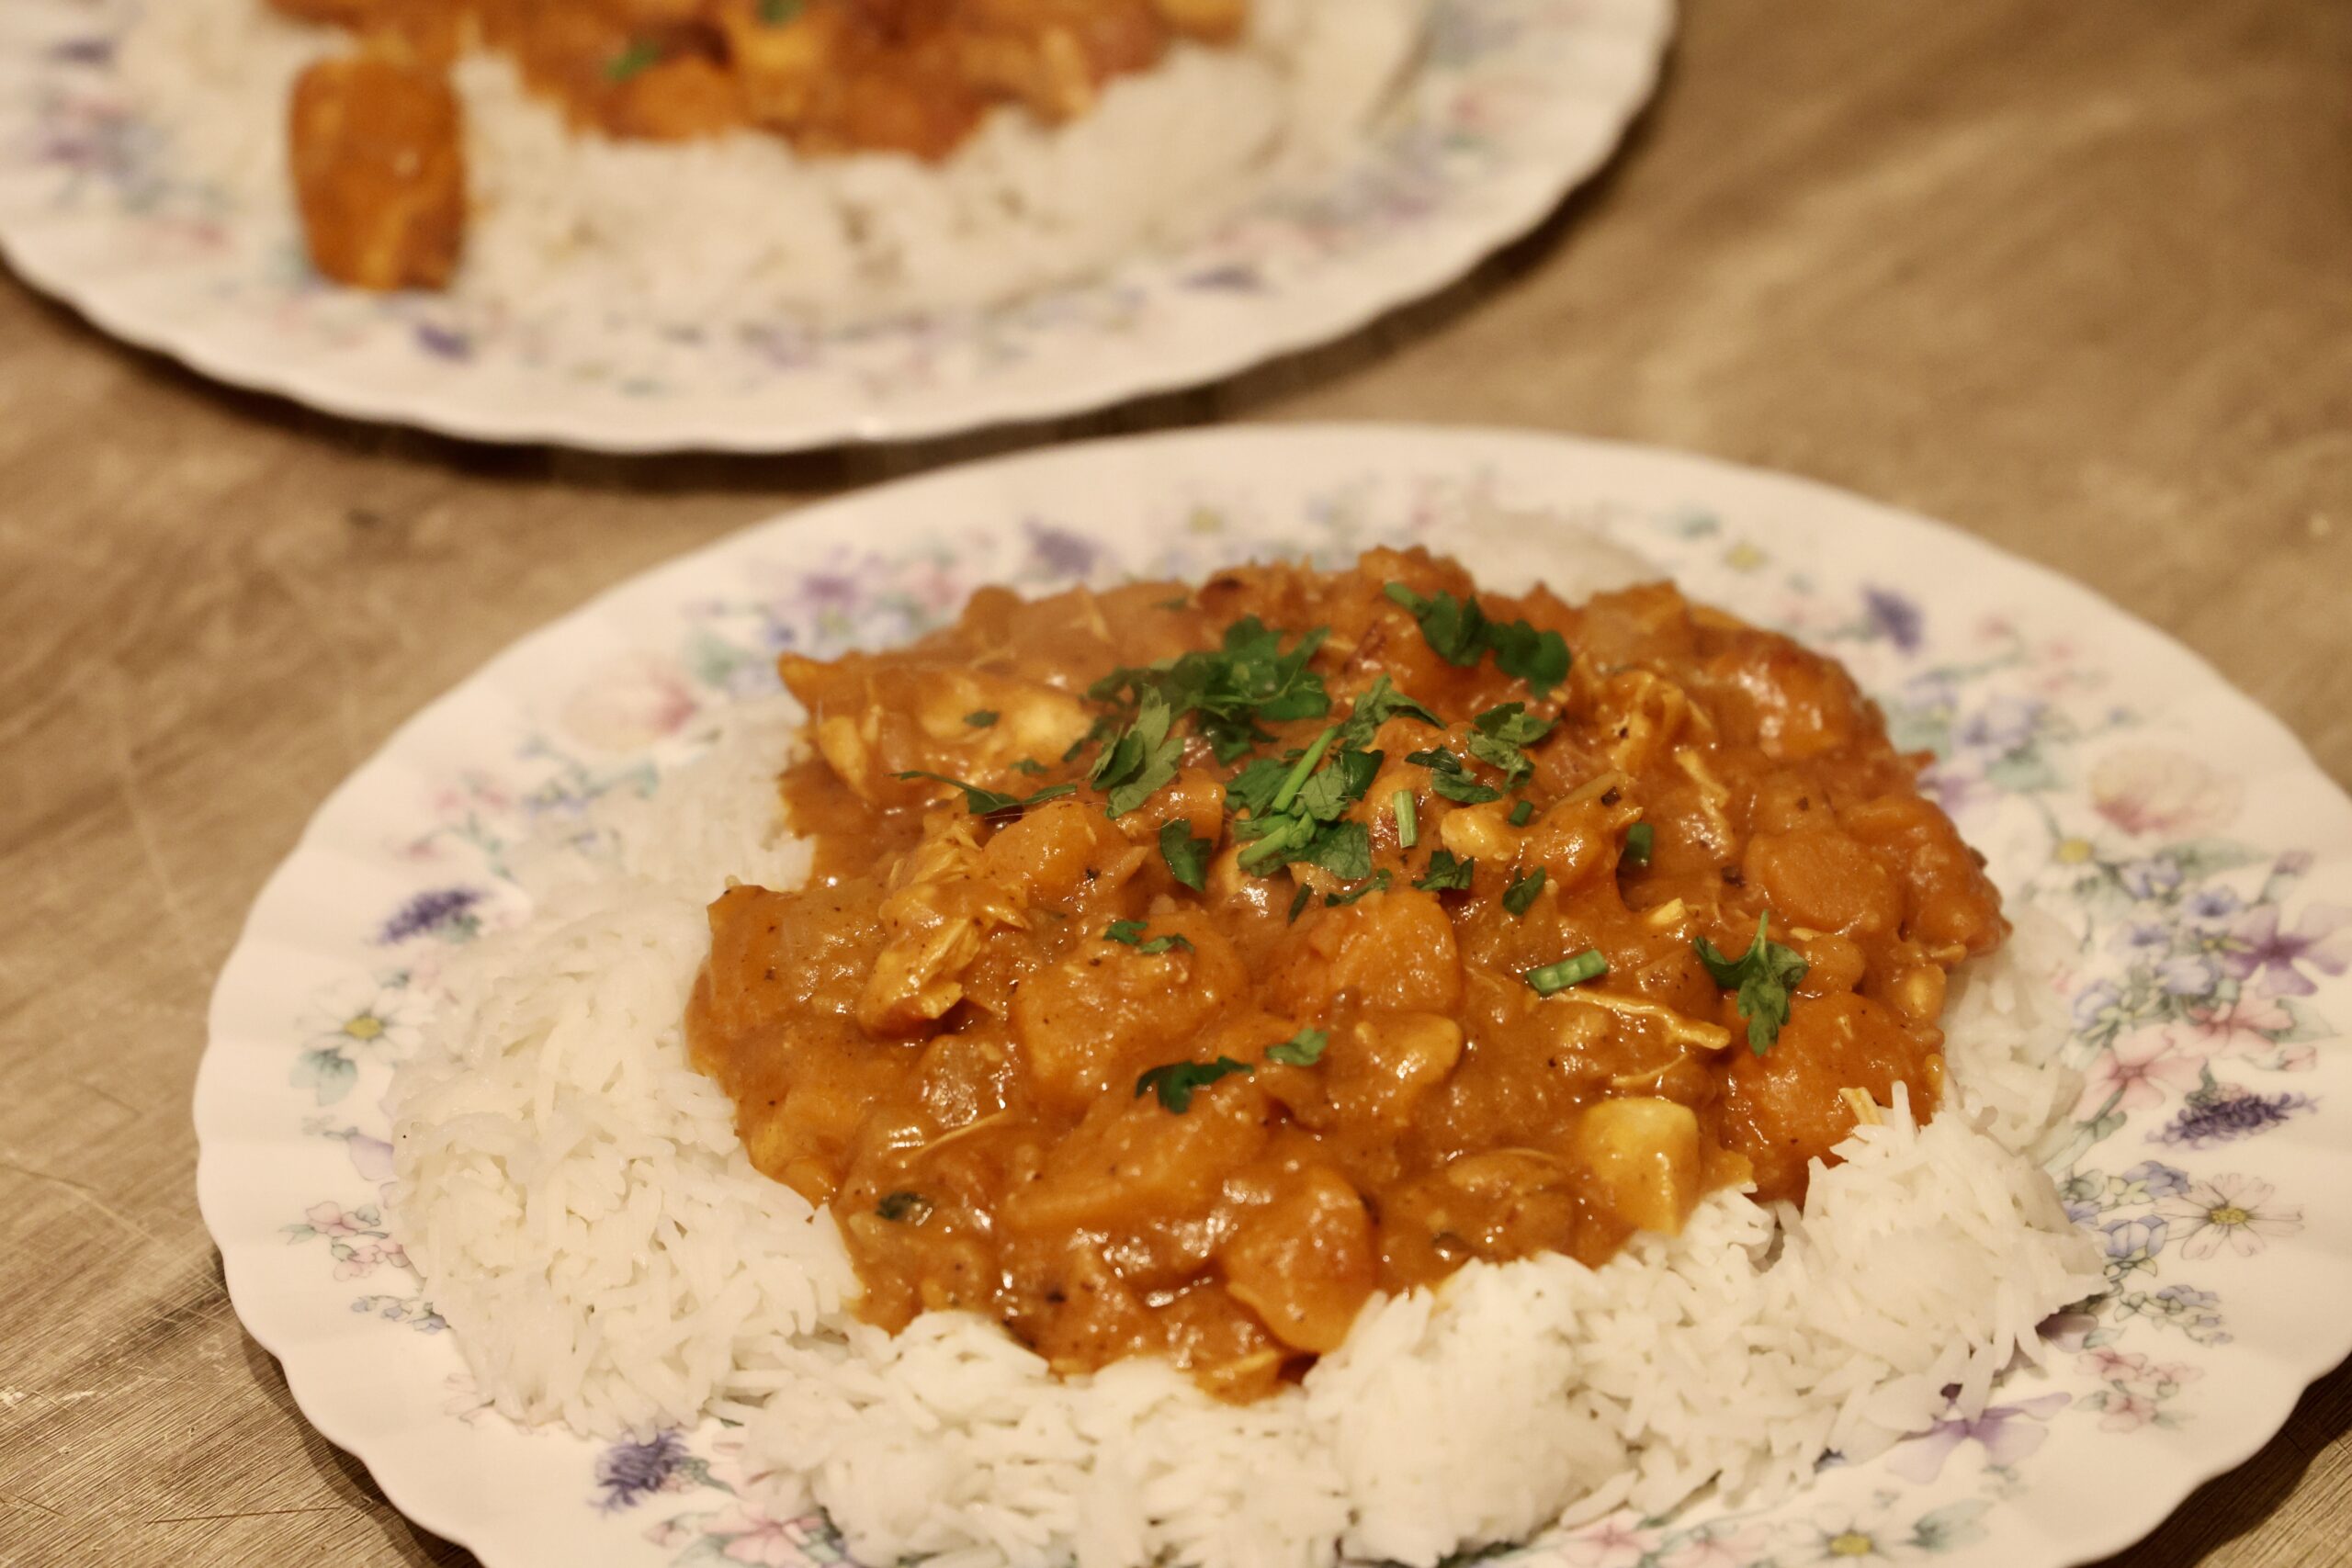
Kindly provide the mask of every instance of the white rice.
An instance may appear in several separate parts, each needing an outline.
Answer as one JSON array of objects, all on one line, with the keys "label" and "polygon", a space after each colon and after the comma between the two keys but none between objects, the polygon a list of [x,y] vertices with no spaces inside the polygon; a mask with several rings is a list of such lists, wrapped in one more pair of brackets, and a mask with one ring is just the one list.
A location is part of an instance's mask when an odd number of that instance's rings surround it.
[{"label": "white rice", "polygon": [[865,1562],[933,1555],[955,1568],[1132,1568],[1157,1561],[1217,1568],[1309,1568],[1343,1556],[1426,1565],[1465,1545],[1524,1538],[1557,1518],[1629,1504],[1655,1514],[1711,1485],[1732,1501],[1763,1500],[1802,1484],[1826,1452],[1862,1461],[1946,1413],[1948,1386],[1972,1414],[2018,1358],[2039,1359],[2038,1322],[2099,1288],[2098,1250],[2074,1231],[2030,1151],[2075,1097],[2073,1077],[2048,1061],[2065,1027],[2046,979],[2067,937],[2029,909],[2004,956],[1962,971],[1948,1018],[1953,1100],[1924,1129],[1901,1110],[1842,1145],[1843,1165],[1815,1174],[1804,1213],[1713,1195],[1679,1239],[1643,1235],[1597,1272],[1559,1256],[1464,1269],[1438,1291],[1374,1302],[1300,1386],[1243,1409],[1215,1403],[1164,1363],[1138,1359],[1064,1382],[989,1320],[930,1314],[895,1338],[859,1323],[842,1304],[855,1282],[831,1220],[749,1166],[725,1094],[690,1067],[678,1021],[707,940],[703,906],[732,876],[789,886],[803,863],[774,837],[773,774],[799,716],[780,699],[742,708],[707,760],[601,816],[596,848],[563,847],[524,873],[537,900],[528,923],[481,940],[450,971],[450,1000],[396,1083],[393,1224],[485,1393],[506,1416],[605,1436],[723,1416],[743,1424],[747,1458],[778,1509],[821,1504]]},{"label": "white rice", "polygon": [[[853,321],[905,310],[989,306],[1096,272],[1143,245],[1186,237],[1269,188],[1322,166],[1361,130],[1415,52],[1430,0],[1256,0],[1249,38],[1232,50],[1178,45],[1157,70],[1114,80],[1091,113],[1058,130],[1002,109],[942,166],[882,153],[803,160],[777,137],[749,132],[692,144],[659,145],[569,134],[557,110],[526,94],[503,54],[469,56],[454,74],[465,110],[472,216],[455,295],[459,304],[547,324],[645,319],[702,333],[787,320]],[[236,239],[265,255],[298,243],[286,150],[287,100],[293,77],[315,58],[349,48],[347,33],[289,22],[256,0],[111,0],[138,13],[119,59],[131,102],[162,136],[173,170],[239,213]]]}]

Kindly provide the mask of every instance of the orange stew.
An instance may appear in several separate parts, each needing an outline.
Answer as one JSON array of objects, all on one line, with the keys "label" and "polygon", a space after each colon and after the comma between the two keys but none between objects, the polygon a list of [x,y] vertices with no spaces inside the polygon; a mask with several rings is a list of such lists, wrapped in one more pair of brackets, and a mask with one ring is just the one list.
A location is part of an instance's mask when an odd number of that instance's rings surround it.
[{"label": "orange stew", "polygon": [[693,1056],[732,1097],[754,1165],[835,1213],[865,1288],[862,1313],[893,1329],[927,1309],[987,1313],[1066,1372],[1160,1353],[1225,1398],[1254,1399],[1340,1341],[1369,1296],[1433,1283],[1469,1261],[1558,1251],[1598,1265],[1639,1228],[1674,1234],[1710,1189],[1754,1181],[1759,1200],[1802,1198],[1809,1166],[1904,1086],[1922,1116],[1937,1103],[1946,974],[2005,938],[1996,891],[1840,666],[1657,584],[1569,605],[1549,592],[1480,596],[1460,566],[1421,552],[1375,551],[1337,573],[1281,566],[1028,602],[983,589],[954,626],[896,652],[781,663],[809,715],[810,752],[782,777],[789,824],[813,842],[814,871],[800,890],[736,886],[711,906],[712,950],[686,1020]]}]

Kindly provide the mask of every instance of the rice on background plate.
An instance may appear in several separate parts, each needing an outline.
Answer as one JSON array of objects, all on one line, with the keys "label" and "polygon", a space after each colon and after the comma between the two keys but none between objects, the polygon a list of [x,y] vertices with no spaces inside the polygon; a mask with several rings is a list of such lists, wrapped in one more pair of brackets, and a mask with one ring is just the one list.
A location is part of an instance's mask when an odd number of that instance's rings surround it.
[{"label": "rice on background plate", "polygon": [[[1219,432],[1035,455],[872,491],[667,566],[514,649],[411,726],[322,810],[224,972],[198,1093],[202,1198],[240,1311],[323,1432],[362,1455],[401,1508],[491,1563],[837,1562],[852,1544],[794,1506],[793,1471],[836,1504],[867,1551],[911,1541],[979,1562],[1062,1539],[1106,1562],[1160,1541],[1204,1560],[1295,1561],[1331,1547],[1423,1557],[1442,1532],[1502,1530],[1605,1483],[1514,1560],[1546,1568],[1621,1560],[1679,1568],[1877,1555],[2034,1568],[2111,1551],[2276,1429],[2303,1382],[2343,1351],[2352,1217],[2320,1201],[2345,1168],[2336,1023],[2352,1003],[2352,809],[2286,735],[2181,651],[2075,588],[1905,515],[1787,479],[1596,443],[1389,429]],[[747,1177],[723,1097],[662,1044],[701,939],[698,902],[727,863],[781,880],[791,859],[742,860],[764,818],[738,785],[784,742],[772,658],[901,642],[951,616],[973,586],[1199,575],[1224,560],[1440,541],[1501,592],[1596,564],[1572,526],[1597,529],[1708,597],[1837,655],[1883,701],[1898,741],[1939,751],[1934,784],[2011,897],[2062,925],[2064,1017],[1990,969],[1964,987],[1973,1049],[1955,1074],[2010,1145],[2056,1111],[2050,1157],[2069,1217],[2096,1234],[2098,1280],[2079,1307],[2044,1319],[2035,1293],[2078,1288],[2037,1183],[1958,1116],[1875,1133],[1760,1279],[1746,1260],[1759,1221],[1725,1202],[1678,1246],[1646,1243],[1605,1271],[1483,1269],[1429,1305],[1385,1304],[1297,1397],[1236,1419],[1147,1365],[1050,1387],[999,1332],[945,1320],[914,1339],[798,1332],[838,1313],[839,1254],[787,1190]],[[449,987],[493,999],[505,1021],[465,1037],[489,1071],[423,1064],[401,1076],[400,1107],[441,1130],[401,1159],[412,1172],[486,1175],[387,1213],[394,1063],[426,1047],[426,998]],[[1709,1296],[1733,1301],[1792,1352],[1781,1365],[1646,1309]],[[1801,1476],[1824,1440],[1841,1453],[1777,1504],[1710,1495],[1665,1517],[1648,1511],[1719,1466],[1758,1498]],[[1974,1398],[2025,1325],[2046,1364],[2009,1371],[1976,1417],[1934,1402],[1946,1379]],[[537,984],[486,942],[570,952],[571,980]],[[523,1430],[493,1413],[495,1393],[616,1436]],[[2083,1089],[2017,1063],[2041,1019]],[[663,1230],[679,1214],[743,1244],[721,1263]],[[616,1156],[662,1179],[629,1202],[608,1186]],[[665,1423],[707,1393],[743,1426]],[[621,855],[628,897],[575,874]],[[1810,1317],[1773,1292],[1801,1264]],[[595,822],[621,832],[601,860],[581,830]],[[687,771],[722,729],[732,761]],[[1927,1433],[1860,1458],[1926,1412]],[[602,1078],[666,1097],[587,1095]],[[1923,1203],[1954,1223],[1922,1235]]]}]

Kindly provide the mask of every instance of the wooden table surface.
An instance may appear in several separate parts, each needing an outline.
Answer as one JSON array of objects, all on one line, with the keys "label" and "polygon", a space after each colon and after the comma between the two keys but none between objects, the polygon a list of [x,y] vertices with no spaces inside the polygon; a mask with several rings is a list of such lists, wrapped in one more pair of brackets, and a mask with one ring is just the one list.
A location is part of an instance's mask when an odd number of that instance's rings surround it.
[{"label": "wooden table surface", "polygon": [[[784,507],[893,475],[1046,438],[1210,421],[1372,418],[1526,424],[1668,444],[1804,473],[1942,517],[2072,575],[2185,640],[2298,730],[2335,781],[2352,780],[2352,6],[2342,0],[1695,0],[1662,95],[1613,170],[1541,233],[1455,289],[1347,343],[1215,388],[1042,431],[790,460],[623,459],[472,447],[336,422],[210,385],[105,340],[12,284],[0,284],[0,1562],[39,1564],[470,1562],[392,1512],[362,1469],[307,1428],[274,1362],[241,1333],[195,1205],[189,1100],[208,992],[248,903],[322,796],[411,713],[517,635],[639,570]],[[2352,1492],[2352,1374],[2317,1384],[2280,1437],[2120,1562],[2147,1564],[2340,1562]]]}]

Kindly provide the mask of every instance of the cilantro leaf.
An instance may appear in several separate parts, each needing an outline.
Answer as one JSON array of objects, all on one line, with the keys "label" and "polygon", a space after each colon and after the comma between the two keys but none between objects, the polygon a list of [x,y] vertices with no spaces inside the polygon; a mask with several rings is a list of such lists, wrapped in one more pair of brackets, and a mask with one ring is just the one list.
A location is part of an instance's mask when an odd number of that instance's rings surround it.
[{"label": "cilantro leaf", "polygon": [[1114,819],[1128,813],[1174,779],[1183,750],[1183,740],[1170,734],[1174,714],[1165,698],[1155,690],[1147,690],[1140,699],[1136,720],[1116,741],[1105,748],[1088,781],[1107,795],[1106,815]]},{"label": "cilantro leaf", "polygon": [[606,62],[604,73],[607,80],[614,83],[627,82],[661,63],[664,58],[664,52],[658,43],[638,40]]},{"label": "cilantro leaf", "polygon": [[1451,751],[1441,749],[1430,749],[1408,754],[1406,760],[1408,763],[1428,767],[1434,772],[1450,774],[1460,774],[1464,771],[1461,761]]},{"label": "cilantro leaf", "polygon": [[1792,1004],[1791,992],[1808,972],[1808,963],[1798,952],[1770,941],[1768,934],[1770,910],[1759,915],[1757,933],[1746,953],[1736,960],[1727,959],[1705,936],[1694,939],[1694,949],[1718,987],[1736,993],[1738,1013],[1748,1022],[1747,1034],[1751,1051],[1760,1056],[1769,1051],[1788,1021]]},{"label": "cilantro leaf", "polygon": [[1194,950],[1194,943],[1180,933],[1170,933],[1147,940],[1142,936],[1148,925],[1147,921],[1128,919],[1111,922],[1102,933],[1103,939],[1135,947],[1145,955],[1159,955],[1179,948],[1190,951]]},{"label": "cilantro leaf", "polygon": [[1320,866],[1344,881],[1354,882],[1369,878],[1373,874],[1372,852],[1368,831],[1363,823],[1349,821],[1332,825],[1315,837],[1295,858]]},{"label": "cilantro leaf", "polygon": [[1159,845],[1161,855],[1172,876],[1181,884],[1199,892],[1205,891],[1205,870],[1209,855],[1214,847],[1214,840],[1192,837],[1187,820],[1180,818],[1165,823],[1159,833]]},{"label": "cilantro leaf", "polygon": [[1557,631],[1540,631],[1523,619],[1505,623],[1490,621],[1475,597],[1461,601],[1446,592],[1425,598],[1402,584],[1391,581],[1383,589],[1386,596],[1414,615],[1430,648],[1448,661],[1463,668],[1474,667],[1484,654],[1492,651],[1499,670],[1525,681],[1531,691],[1540,698],[1565,679],[1572,660],[1564,637]]},{"label": "cilantro leaf", "polygon": [[1327,626],[1307,631],[1287,653],[1281,649],[1281,636],[1251,615],[1227,627],[1218,652],[1192,651],[1149,667],[1120,667],[1092,684],[1086,694],[1094,701],[1141,704],[1146,694],[1156,693],[1176,717],[1191,716],[1193,726],[1221,761],[1232,761],[1267,738],[1259,722],[1322,716],[1330,707],[1323,679],[1306,667],[1329,634]]},{"label": "cilantro leaf", "polygon": [[1417,888],[1432,892],[1466,890],[1471,887],[1476,861],[1458,859],[1450,852],[1440,848],[1432,854],[1424,876],[1412,885]]},{"label": "cilantro leaf", "polygon": [[1312,898],[1313,891],[1311,886],[1302,884],[1297,888],[1288,909],[1287,923],[1295,923],[1299,915],[1306,907]]},{"label": "cilantro leaf", "polygon": [[1354,704],[1350,716],[1340,728],[1340,744],[1356,749],[1368,748],[1380,727],[1388,719],[1400,714],[1415,717],[1442,729],[1444,723],[1423,705],[1395,689],[1388,676],[1384,672]]},{"label": "cilantro leaf", "polygon": [[1310,1066],[1318,1062],[1329,1043],[1328,1032],[1310,1029],[1303,1029],[1290,1040],[1270,1046],[1266,1052],[1267,1061],[1298,1066]]},{"label": "cilantro leaf", "polygon": [[1342,751],[1333,758],[1328,767],[1311,776],[1297,793],[1295,809],[1317,821],[1334,821],[1369,789],[1385,757],[1380,751]]},{"label": "cilantro leaf", "polygon": [[1534,871],[1514,879],[1506,891],[1502,900],[1506,909],[1515,918],[1524,917],[1545,886],[1548,874],[1545,868],[1539,866]]},{"label": "cilantro leaf", "polygon": [[926,780],[947,784],[962,792],[971,815],[983,816],[1028,807],[1074,792],[1077,785],[1068,783],[1048,787],[1025,797],[1018,797],[977,786],[947,775],[921,770],[897,773],[894,777],[902,781]]},{"label": "cilantro leaf", "polygon": [[768,26],[783,26],[797,18],[805,8],[806,0],[761,0],[759,14],[762,22]]},{"label": "cilantro leaf", "polygon": [[1477,805],[1495,801],[1502,798],[1502,792],[1457,773],[1437,773],[1431,781],[1434,792],[1447,799],[1463,805]]},{"label": "cilantro leaf", "polygon": [[1253,1074],[1254,1066],[1221,1055],[1214,1063],[1179,1062],[1150,1068],[1138,1077],[1134,1096],[1138,1099],[1155,1092],[1164,1109],[1176,1115],[1187,1112],[1195,1091],[1233,1074]]},{"label": "cilantro leaf", "polygon": [[967,726],[977,728],[984,728],[992,727],[998,722],[1000,715],[997,711],[982,709],[967,713],[964,717],[964,722]]},{"label": "cilantro leaf", "polygon": [[1260,816],[1268,809],[1299,753],[1282,757],[1268,755],[1256,758],[1226,784],[1225,790],[1227,810],[1230,813],[1247,812]]},{"label": "cilantro leaf", "polygon": [[1326,907],[1338,907],[1351,904],[1372,892],[1385,891],[1390,884],[1392,874],[1385,867],[1376,872],[1371,879],[1346,894],[1331,894],[1325,897]]}]

